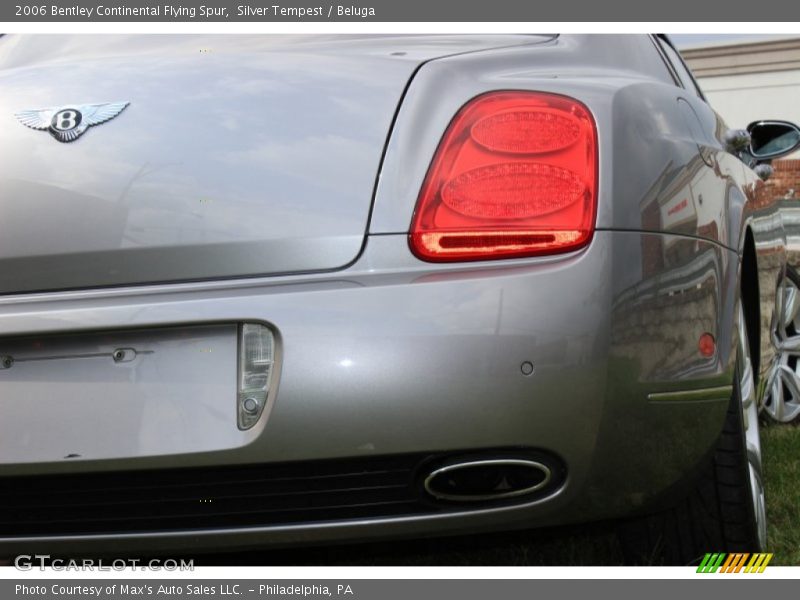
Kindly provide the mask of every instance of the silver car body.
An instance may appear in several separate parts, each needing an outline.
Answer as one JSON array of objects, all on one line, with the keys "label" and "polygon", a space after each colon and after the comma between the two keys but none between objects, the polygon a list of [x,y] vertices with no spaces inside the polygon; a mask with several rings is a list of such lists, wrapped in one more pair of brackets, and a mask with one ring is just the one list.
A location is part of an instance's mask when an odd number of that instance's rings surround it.
[{"label": "silver car body", "polygon": [[[759,370],[763,382],[776,357],[770,334],[776,287],[792,249],[793,229],[779,206],[757,199],[762,183],[722,142],[726,127],[701,97],[677,82],[650,35],[344,37],[42,36],[0,38],[0,354],[22,358],[0,373],[0,470],[17,485],[45,478],[275,464],[530,448],[559,458],[565,478],[551,493],[530,501],[407,514],[228,526],[50,533],[0,533],[2,551],[144,551],[256,546],[520,528],[617,517],[644,507],[684,480],[719,436],[733,381],[737,286],[743,256],[757,247],[762,309]],[[495,90],[534,90],[572,96],[588,106],[598,126],[599,199],[594,238],[582,251],[547,257],[445,264],[424,263],[409,252],[408,232],[419,190],[443,133],[459,108],[476,95]],[[277,362],[270,405],[255,428],[242,432],[235,423],[236,323],[267,323],[277,335]],[[13,114],[24,109],[117,100],[131,103],[120,115],[67,145],[18,124]],[[88,357],[122,346],[150,349],[131,363],[105,364]],[[719,348],[712,360],[698,355],[698,338],[708,331]],[[48,360],[35,360],[37,338],[60,349]]]}]

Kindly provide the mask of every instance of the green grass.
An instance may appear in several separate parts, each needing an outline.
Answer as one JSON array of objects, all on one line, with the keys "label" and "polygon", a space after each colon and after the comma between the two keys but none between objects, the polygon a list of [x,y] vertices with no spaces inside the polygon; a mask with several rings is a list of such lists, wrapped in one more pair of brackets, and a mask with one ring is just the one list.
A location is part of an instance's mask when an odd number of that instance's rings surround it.
[{"label": "green grass", "polygon": [[769,425],[762,428],[761,434],[769,529],[769,551],[775,554],[771,564],[800,566],[800,425]]},{"label": "green grass", "polygon": [[[482,565],[499,566],[622,565],[622,556],[612,523],[600,523],[573,527],[487,535],[299,549],[251,553],[241,553],[195,557],[196,564],[231,565],[374,565],[449,566]],[[800,427],[791,425],[767,425],[761,428],[769,524],[769,551],[775,553],[771,565],[800,565]]]}]

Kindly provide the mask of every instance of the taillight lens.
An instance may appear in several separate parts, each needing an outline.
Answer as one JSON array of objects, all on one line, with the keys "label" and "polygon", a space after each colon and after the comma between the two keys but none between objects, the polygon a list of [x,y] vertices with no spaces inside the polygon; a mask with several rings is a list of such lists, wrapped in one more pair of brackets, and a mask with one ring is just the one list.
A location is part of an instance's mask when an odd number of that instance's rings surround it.
[{"label": "taillight lens", "polygon": [[485,94],[472,100],[457,113],[445,133],[430,167],[419,196],[410,232],[410,246],[415,255],[426,261],[460,261],[544,255],[575,250],[589,243],[593,234],[597,200],[597,140],[594,120],[585,105],[569,97],[539,92],[505,91]]}]

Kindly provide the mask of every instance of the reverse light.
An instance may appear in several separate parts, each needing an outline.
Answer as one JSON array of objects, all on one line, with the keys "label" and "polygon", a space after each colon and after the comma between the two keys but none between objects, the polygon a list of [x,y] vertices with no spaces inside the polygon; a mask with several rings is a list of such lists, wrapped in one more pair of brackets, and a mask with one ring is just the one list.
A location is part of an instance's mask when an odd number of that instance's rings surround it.
[{"label": "reverse light", "polygon": [[563,96],[538,92],[504,91],[485,94],[470,101],[453,118],[440,143],[420,192],[409,236],[410,247],[416,256],[426,261],[467,261],[542,255],[574,250],[587,245],[593,235],[597,198],[597,144],[595,123],[587,108],[576,100]]},{"label": "reverse light", "polygon": [[274,337],[272,331],[265,326],[253,323],[241,323],[239,327],[239,353],[238,396],[237,400],[238,410],[238,425],[240,429],[247,430],[254,426],[261,416],[267,403],[274,366]]}]

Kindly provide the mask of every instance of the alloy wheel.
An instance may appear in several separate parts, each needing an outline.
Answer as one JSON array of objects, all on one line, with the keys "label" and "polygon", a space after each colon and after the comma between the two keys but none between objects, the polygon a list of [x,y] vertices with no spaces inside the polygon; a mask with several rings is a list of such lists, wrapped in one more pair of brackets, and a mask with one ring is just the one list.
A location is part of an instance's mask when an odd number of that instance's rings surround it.
[{"label": "alloy wheel", "polygon": [[775,315],[772,331],[773,343],[777,351],[778,355],[768,377],[767,390],[763,410],[769,417],[778,422],[791,422],[800,415],[800,289],[791,276],[787,275],[782,280],[776,292]]}]

